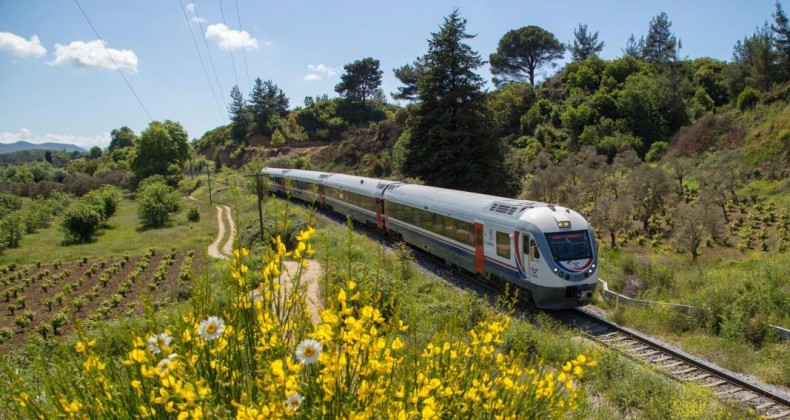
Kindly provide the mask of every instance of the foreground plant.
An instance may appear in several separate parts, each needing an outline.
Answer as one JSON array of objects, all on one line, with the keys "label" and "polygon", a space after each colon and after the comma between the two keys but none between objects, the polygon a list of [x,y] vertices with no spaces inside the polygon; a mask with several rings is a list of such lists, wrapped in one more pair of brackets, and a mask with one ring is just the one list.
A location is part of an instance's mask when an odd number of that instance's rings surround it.
[{"label": "foreground plant", "polygon": [[[349,278],[326,291],[328,296],[319,325],[311,324],[300,276],[313,250],[309,241],[315,230],[310,227],[299,235],[296,247],[289,252],[278,236],[265,258],[261,274],[253,276],[244,261],[250,257],[245,249],[237,250],[229,266],[232,292],[230,305],[193,299],[193,309],[171,325],[128,337],[129,346],[122,358],[100,352],[96,339],[81,339],[74,345],[72,364],[53,363],[50,379],[38,384],[27,383],[12,369],[4,369],[1,381],[11,398],[5,406],[18,415],[43,418],[52,416],[113,418],[117,417],[170,418],[234,417],[241,419],[301,416],[307,418],[394,418],[563,417],[577,408],[582,398],[578,387],[587,370],[597,364],[585,354],[558,366],[546,366],[530,355],[501,353],[499,346],[510,321],[506,315],[493,315],[460,338],[443,332],[422,343],[412,335],[396,314],[387,319],[376,307],[376,300]],[[284,258],[296,259],[295,271],[288,274]]]}]

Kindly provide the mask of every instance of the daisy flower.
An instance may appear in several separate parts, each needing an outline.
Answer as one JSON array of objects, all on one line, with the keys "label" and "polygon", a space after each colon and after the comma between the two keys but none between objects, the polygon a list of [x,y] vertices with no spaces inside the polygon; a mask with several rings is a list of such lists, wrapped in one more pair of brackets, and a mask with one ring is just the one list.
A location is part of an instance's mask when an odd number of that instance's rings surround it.
[{"label": "daisy flower", "polygon": [[157,370],[160,375],[164,375],[167,374],[171,367],[171,365],[173,361],[177,356],[178,355],[174,353],[161,360],[157,365]]},{"label": "daisy flower", "polygon": [[199,327],[199,334],[204,340],[208,341],[213,340],[220,337],[225,329],[224,322],[222,319],[215,316],[210,316],[209,318],[200,322]]},{"label": "daisy flower", "polygon": [[297,347],[295,353],[296,358],[301,362],[305,364],[312,364],[317,360],[320,353],[322,349],[322,345],[317,341],[313,339],[304,339]]},{"label": "daisy flower", "polygon": [[294,412],[299,409],[304,399],[305,398],[298,393],[294,393],[287,397],[285,403],[286,407],[290,408]]},{"label": "daisy flower", "polygon": [[148,348],[153,354],[157,354],[161,353],[164,348],[169,347],[173,338],[166,333],[161,333],[153,336],[148,339]]}]

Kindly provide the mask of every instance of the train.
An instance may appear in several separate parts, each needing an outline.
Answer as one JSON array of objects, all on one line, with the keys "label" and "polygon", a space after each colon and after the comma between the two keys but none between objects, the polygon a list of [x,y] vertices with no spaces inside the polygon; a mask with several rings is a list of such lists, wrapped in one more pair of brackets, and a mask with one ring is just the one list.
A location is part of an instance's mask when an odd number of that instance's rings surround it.
[{"label": "train", "polygon": [[343,174],[295,169],[263,168],[262,175],[268,178],[269,191],[305,201],[365,224],[432,255],[454,268],[462,269],[487,281],[499,284],[508,284],[520,291],[520,296],[538,308],[553,310],[574,308],[590,303],[598,281],[598,252],[593,230],[584,217],[574,210],[555,204],[508,198],[395,181]]}]

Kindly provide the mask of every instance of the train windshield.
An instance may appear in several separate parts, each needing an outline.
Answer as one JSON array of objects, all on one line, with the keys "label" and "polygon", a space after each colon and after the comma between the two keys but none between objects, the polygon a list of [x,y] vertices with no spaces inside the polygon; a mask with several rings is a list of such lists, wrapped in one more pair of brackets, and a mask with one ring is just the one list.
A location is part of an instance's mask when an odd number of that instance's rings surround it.
[{"label": "train windshield", "polygon": [[554,261],[567,261],[584,259],[588,259],[593,257],[590,243],[587,231],[576,231],[572,232],[547,233],[546,236]]}]

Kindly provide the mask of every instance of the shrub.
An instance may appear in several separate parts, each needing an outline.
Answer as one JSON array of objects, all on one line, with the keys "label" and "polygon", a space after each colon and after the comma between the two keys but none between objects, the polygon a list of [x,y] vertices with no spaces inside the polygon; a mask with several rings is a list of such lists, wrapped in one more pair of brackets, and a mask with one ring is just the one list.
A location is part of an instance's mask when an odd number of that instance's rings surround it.
[{"label": "shrub", "polygon": [[6,343],[7,342],[11,340],[14,336],[14,331],[9,328],[3,328],[1,329],[0,330],[0,344]]},{"label": "shrub", "polygon": [[171,213],[179,211],[181,207],[181,200],[174,189],[163,183],[150,183],[152,184],[143,185],[137,195],[138,215],[143,226],[147,228],[158,228],[163,227],[169,222]]},{"label": "shrub", "polygon": [[105,219],[111,217],[116,212],[117,207],[121,200],[121,194],[119,189],[111,185],[106,185],[98,190],[91,191],[84,196],[83,195],[82,201],[99,211]]},{"label": "shrub", "polygon": [[78,203],[70,207],[65,213],[61,226],[68,239],[79,242],[89,242],[96,234],[102,222],[102,217],[100,213],[90,206],[83,203]]},{"label": "shrub", "polygon": [[743,111],[754,108],[757,104],[760,98],[760,93],[755,89],[750,87],[746,87],[738,96],[737,101],[737,107]]},{"label": "shrub", "polygon": [[187,213],[187,220],[191,222],[198,222],[200,219],[200,213],[196,206],[192,206]]}]

